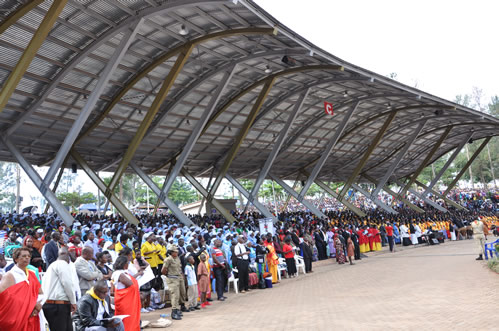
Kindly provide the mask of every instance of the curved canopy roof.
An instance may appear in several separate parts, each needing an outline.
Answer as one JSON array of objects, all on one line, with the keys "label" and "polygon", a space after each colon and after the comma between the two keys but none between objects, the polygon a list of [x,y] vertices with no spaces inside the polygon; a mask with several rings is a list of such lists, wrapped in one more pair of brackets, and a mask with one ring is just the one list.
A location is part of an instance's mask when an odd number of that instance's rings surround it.
[{"label": "curved canopy roof", "polygon": [[[349,110],[359,104],[319,175],[324,180],[343,181],[348,179],[391,114],[395,114],[380,142],[375,146],[362,171],[378,179],[387,172],[393,158],[422,121],[427,123],[395,170],[395,178],[405,177],[416,170],[447,128],[452,128],[431,161],[454,149],[473,131],[475,140],[498,134],[499,120],[407,86],[344,61],[320,49],[284,26],[252,1],[154,0],[123,1],[69,0],[1,114],[0,125],[31,164],[48,165],[54,157],[122,38],[137,27],[138,31],[85,124],[75,147],[94,170],[114,171],[180,54],[190,47],[191,52],[132,160],[148,173],[166,174],[170,163],[182,149],[226,73],[235,66],[233,74],[204,130],[185,163],[185,168],[197,176],[208,176],[213,168],[219,168],[233,144],[261,91],[270,78],[276,79],[229,169],[233,177],[255,178],[263,165],[295,105],[304,92],[309,91],[271,170],[278,177],[296,179],[302,170],[310,171]],[[5,82],[50,6],[51,1],[4,0],[0,6],[0,82]],[[0,144],[0,160],[16,160],[4,146]],[[334,116],[324,114],[324,100],[334,105]],[[8,18],[26,11],[15,20]],[[285,55],[289,64],[282,62]]]}]

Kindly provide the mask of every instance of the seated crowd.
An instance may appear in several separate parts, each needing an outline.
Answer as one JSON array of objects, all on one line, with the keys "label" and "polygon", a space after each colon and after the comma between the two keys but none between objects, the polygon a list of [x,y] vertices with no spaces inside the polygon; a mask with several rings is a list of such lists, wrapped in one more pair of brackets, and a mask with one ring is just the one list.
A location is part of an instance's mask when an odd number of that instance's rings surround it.
[{"label": "seated crowd", "polygon": [[360,217],[351,212],[334,209],[324,210],[328,218],[320,218],[307,211],[289,211],[278,214],[274,232],[260,233],[259,221],[263,216],[255,212],[241,213],[235,212],[236,223],[230,224],[220,216],[190,216],[195,225],[189,227],[179,223],[173,215],[136,215],[140,221],[138,227],[128,223],[119,216],[74,215],[76,221],[68,227],[55,215],[1,215],[0,220],[0,329],[21,330],[30,325],[44,325],[46,319],[51,330],[71,330],[73,322],[79,330],[141,330],[141,314],[164,308],[165,289],[168,294],[172,308],[171,319],[180,320],[184,314],[207,308],[213,300],[224,301],[231,282],[237,283],[239,292],[245,293],[253,289],[270,287],[280,281],[281,273],[294,278],[301,267],[306,274],[312,272],[312,262],[333,258],[340,264],[361,259],[367,252],[380,250],[387,244],[393,252],[397,244],[404,246],[471,238],[470,223],[479,217],[490,230],[499,225],[496,213],[479,209],[466,211],[449,208],[450,213],[443,213],[425,205],[425,213],[418,213],[403,207],[397,208],[398,214],[390,214],[378,209],[365,209],[366,217]]}]

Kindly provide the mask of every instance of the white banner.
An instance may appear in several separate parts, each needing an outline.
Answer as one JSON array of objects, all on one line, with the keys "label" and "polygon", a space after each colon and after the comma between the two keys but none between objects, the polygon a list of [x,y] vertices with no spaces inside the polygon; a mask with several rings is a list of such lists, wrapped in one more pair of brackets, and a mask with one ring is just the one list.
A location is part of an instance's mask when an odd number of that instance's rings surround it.
[{"label": "white banner", "polygon": [[264,219],[260,219],[259,222],[260,234],[265,235],[268,233],[270,233],[274,236],[275,235],[275,231],[274,227],[273,220],[272,218],[262,218]]}]

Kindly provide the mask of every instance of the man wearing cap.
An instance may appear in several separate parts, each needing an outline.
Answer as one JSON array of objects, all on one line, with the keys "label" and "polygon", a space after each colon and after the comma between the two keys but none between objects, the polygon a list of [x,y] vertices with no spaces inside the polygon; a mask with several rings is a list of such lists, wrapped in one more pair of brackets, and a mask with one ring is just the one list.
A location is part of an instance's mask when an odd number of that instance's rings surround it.
[{"label": "man wearing cap", "polygon": [[483,260],[484,246],[486,239],[485,235],[486,231],[485,227],[482,221],[478,218],[471,222],[471,226],[473,230],[473,238],[474,238],[479,256],[476,260]]},{"label": "man wearing cap", "polygon": [[41,242],[41,238],[43,234],[43,230],[42,228],[38,228],[35,233],[34,236],[33,244],[33,248],[37,249],[40,254],[41,252],[44,244]]},{"label": "man wearing cap", "polygon": [[171,295],[172,315],[171,313],[172,319],[179,320],[182,318],[182,313],[180,310],[180,278],[183,277],[182,273],[181,264],[180,260],[178,256],[178,248],[173,245],[168,247],[169,256],[164,260],[162,271],[162,274],[166,275],[167,279],[167,285]]}]

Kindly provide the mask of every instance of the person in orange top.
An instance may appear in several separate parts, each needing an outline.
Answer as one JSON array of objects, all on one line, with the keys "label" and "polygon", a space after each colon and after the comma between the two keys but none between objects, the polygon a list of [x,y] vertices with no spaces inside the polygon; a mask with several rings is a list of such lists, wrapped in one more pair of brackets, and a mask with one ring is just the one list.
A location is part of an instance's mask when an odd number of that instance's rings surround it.
[{"label": "person in orange top", "polygon": [[279,263],[279,260],[276,253],[272,240],[272,235],[269,233],[264,243],[265,247],[267,248],[269,252],[267,255],[267,266],[268,270],[272,275],[272,283],[278,283],[278,269],[277,267]]}]

